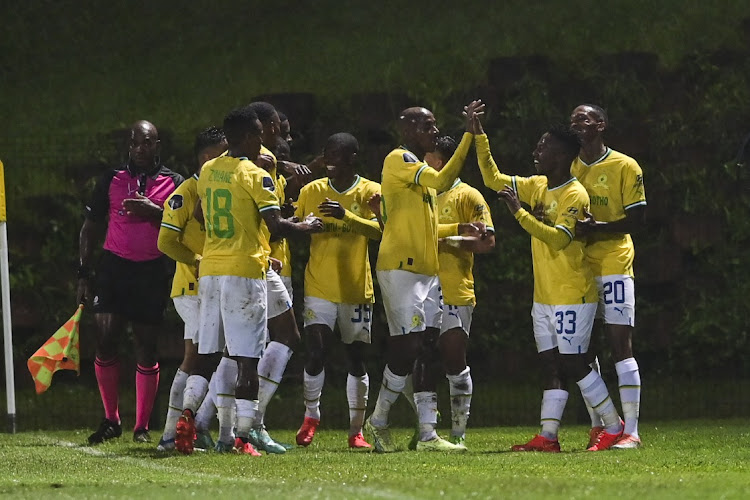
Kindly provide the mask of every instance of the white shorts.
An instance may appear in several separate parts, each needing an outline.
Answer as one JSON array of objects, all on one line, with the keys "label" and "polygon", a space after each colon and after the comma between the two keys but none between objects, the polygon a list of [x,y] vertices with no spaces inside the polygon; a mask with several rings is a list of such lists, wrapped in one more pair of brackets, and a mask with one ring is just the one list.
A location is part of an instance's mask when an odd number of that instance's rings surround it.
[{"label": "white shorts", "polygon": [[587,352],[590,343],[592,330],[597,308],[595,303],[569,305],[547,305],[534,302],[531,313],[535,340],[538,352],[543,352],[555,348],[562,354],[582,354]]},{"label": "white shorts", "polygon": [[267,272],[267,318],[271,319],[278,316],[292,308],[292,302],[290,296],[281,276],[269,268]]},{"label": "white shorts", "polygon": [[427,326],[440,328],[440,321],[442,301],[438,276],[428,276],[401,270],[376,271],[381,291],[389,328],[390,335],[395,336],[424,331]]},{"label": "white shorts", "polygon": [[281,279],[285,286],[287,290],[291,302],[293,303],[293,290],[292,277],[288,276],[281,276]]},{"label": "white shorts", "polygon": [[622,325],[635,326],[635,302],[634,281],[632,276],[626,275],[610,275],[595,277],[599,293],[599,305],[596,318],[603,319],[605,324]]},{"label": "white shorts", "polygon": [[230,356],[260,358],[266,345],[267,329],[266,303],[267,299],[266,280],[253,279],[234,276],[202,276],[199,281],[200,311],[200,319],[197,340],[199,354],[210,354],[223,352],[225,345]]},{"label": "white shorts", "polygon": [[331,302],[321,298],[305,296],[304,301],[304,327],[319,324],[326,325],[332,332],[337,323],[342,342],[348,344],[358,341],[370,344],[371,340],[372,304],[343,304]]},{"label": "white shorts", "polygon": [[445,304],[443,307],[442,322],[440,329],[441,335],[451,329],[460,328],[469,336],[474,306],[469,305],[465,306],[454,306]]},{"label": "white shorts", "polygon": [[196,295],[181,295],[173,298],[173,303],[178,314],[184,322],[184,339],[194,341],[198,330],[200,314],[200,298]]}]

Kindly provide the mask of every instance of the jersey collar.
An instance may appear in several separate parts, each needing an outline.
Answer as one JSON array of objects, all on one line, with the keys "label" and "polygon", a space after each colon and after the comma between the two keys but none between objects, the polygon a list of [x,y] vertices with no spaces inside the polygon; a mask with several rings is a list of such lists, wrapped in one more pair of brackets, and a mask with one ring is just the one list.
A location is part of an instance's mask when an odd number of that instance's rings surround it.
[{"label": "jersey collar", "polygon": [[611,153],[612,152],[611,148],[607,147],[605,153],[598,159],[589,164],[585,162],[579,157],[580,160],[582,164],[588,167],[594,166],[595,165],[601,162],[607,158]]},{"label": "jersey collar", "polygon": [[575,181],[577,181],[577,178],[575,177],[571,177],[569,180],[553,188],[549,188],[546,190],[551,191],[556,190],[568,185]]},{"label": "jersey collar", "polygon": [[360,175],[356,174],[353,182],[351,186],[346,189],[342,191],[338,191],[333,185],[330,178],[328,179],[328,183],[329,187],[339,194],[344,194],[351,190],[352,189],[358,184],[360,180]]}]

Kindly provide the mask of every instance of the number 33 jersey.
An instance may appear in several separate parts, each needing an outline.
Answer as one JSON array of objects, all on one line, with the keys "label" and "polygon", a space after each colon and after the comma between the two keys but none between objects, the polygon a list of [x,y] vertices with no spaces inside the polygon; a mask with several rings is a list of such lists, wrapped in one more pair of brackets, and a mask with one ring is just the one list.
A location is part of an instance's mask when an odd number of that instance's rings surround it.
[{"label": "number 33 jersey", "polygon": [[270,249],[268,238],[261,230],[262,213],[268,210],[279,210],[279,202],[274,181],[270,175],[247,159],[222,156],[204,163],[198,183],[198,192],[201,202],[205,226],[205,242],[199,276],[236,276],[255,279],[265,279]]}]

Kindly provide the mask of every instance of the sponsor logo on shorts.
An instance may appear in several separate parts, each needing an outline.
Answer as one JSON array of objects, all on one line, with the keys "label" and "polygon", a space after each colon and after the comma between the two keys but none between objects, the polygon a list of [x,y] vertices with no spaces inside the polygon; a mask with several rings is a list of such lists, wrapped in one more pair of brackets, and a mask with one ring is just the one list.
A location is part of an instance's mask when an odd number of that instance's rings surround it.
[{"label": "sponsor logo on shorts", "polygon": [[308,308],[304,310],[303,314],[304,318],[308,320],[312,320],[316,318],[316,316],[315,312],[311,309]]}]

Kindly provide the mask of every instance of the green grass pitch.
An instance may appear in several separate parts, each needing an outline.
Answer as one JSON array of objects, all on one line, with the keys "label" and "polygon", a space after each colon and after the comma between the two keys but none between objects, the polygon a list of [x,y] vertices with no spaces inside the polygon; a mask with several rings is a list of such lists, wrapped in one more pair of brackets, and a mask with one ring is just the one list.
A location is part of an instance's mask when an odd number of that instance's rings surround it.
[{"label": "green grass pitch", "polygon": [[[322,499],[327,498],[514,498],[750,498],[750,432],[744,420],[687,420],[661,423],[648,423],[641,425],[642,449],[591,453],[583,451],[587,428],[580,426],[563,427],[560,438],[563,449],[562,454],[512,453],[507,451],[512,444],[526,441],[537,429],[528,427],[470,429],[466,440],[471,452],[459,455],[432,453],[402,452],[386,455],[351,452],[347,450],[345,430],[320,429],[311,447],[294,449],[281,456],[250,457],[197,452],[192,456],[156,453],[154,445],[132,443],[128,432],[120,439],[94,448],[83,445],[90,430],[0,434],[0,495],[16,498],[217,498],[221,497]],[[294,430],[275,430],[271,434],[280,441],[293,442]],[[410,433],[408,429],[395,430],[395,437],[406,446]]]}]

